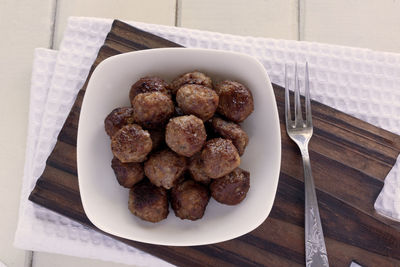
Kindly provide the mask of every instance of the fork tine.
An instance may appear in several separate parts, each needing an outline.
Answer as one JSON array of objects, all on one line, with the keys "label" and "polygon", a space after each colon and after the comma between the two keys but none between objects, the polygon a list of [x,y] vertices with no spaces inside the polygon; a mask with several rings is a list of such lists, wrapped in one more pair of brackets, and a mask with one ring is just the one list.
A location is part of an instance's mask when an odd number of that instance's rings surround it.
[{"label": "fork tine", "polygon": [[287,73],[288,71],[287,64],[285,64],[285,115],[286,127],[288,128],[292,121],[291,119],[290,102],[289,87],[289,83]]},{"label": "fork tine", "polygon": [[295,110],[295,123],[296,127],[298,126],[302,126],[303,122],[301,106],[300,97],[299,81],[298,76],[298,71],[297,64],[296,62],[295,69]]},{"label": "fork tine", "polygon": [[306,114],[306,122],[307,126],[311,126],[312,124],[312,119],[311,108],[310,97],[309,78],[309,73],[308,62],[306,62],[305,77],[305,92]]}]

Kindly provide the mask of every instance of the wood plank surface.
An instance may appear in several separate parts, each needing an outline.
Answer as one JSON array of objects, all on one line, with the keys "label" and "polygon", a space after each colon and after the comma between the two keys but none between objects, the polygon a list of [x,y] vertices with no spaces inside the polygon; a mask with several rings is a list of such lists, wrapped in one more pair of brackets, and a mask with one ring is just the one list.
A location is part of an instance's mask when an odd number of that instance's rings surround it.
[{"label": "wood plank surface", "polygon": [[[0,5],[0,30],[2,38],[0,45],[0,72],[2,88],[0,92],[1,103],[0,108],[0,119],[3,126],[7,125],[12,131],[5,130],[0,133],[1,139],[0,159],[2,163],[0,185],[0,208],[1,212],[0,229],[0,261],[7,266],[24,266],[29,263],[32,253],[28,250],[21,250],[14,245],[16,229],[20,219],[19,213],[21,202],[21,190],[23,186],[24,166],[29,158],[31,145],[32,133],[38,125],[38,120],[41,116],[41,111],[32,107],[33,97],[33,92],[38,92],[37,87],[40,69],[35,63],[41,62],[43,68],[51,67],[52,58],[49,54],[55,55],[55,51],[49,52],[35,49],[39,47],[44,48],[51,48],[51,32],[54,0],[31,0],[27,1],[1,0]],[[48,73],[40,73],[42,80],[48,79]],[[35,80],[30,80],[34,76]]]},{"label": "wood plank surface", "polygon": [[118,18],[122,20],[131,20],[157,24],[168,25],[172,26],[175,25],[176,5],[176,0],[148,0],[144,1],[130,0],[115,0],[111,1],[107,0],[87,0],[83,1],[79,0],[57,0],[57,11],[55,23],[54,42],[54,48],[59,49],[67,24],[68,18],[72,16],[87,17],[110,18]]},{"label": "wood plank surface", "polygon": [[221,32],[239,35],[256,36],[281,39],[298,39],[298,0],[288,0],[284,1],[278,0],[253,0],[250,2],[246,0],[218,0],[218,4],[213,0],[179,0],[178,21],[178,26],[206,30]]},{"label": "wood plank surface", "polygon": [[[319,103],[313,102],[314,135],[310,144],[310,153],[329,259],[332,266],[349,266],[352,259],[366,266],[400,266],[400,226],[376,214],[372,205],[382,188],[384,178],[393,166],[400,151],[400,137]],[[273,85],[281,121],[282,143],[282,162],[280,178],[276,198],[270,216],[260,227],[245,235],[230,241],[205,246],[179,247],[150,245],[114,237],[117,239],[180,266],[304,266],[304,186],[301,159],[298,149],[286,134],[283,115],[284,91],[280,86]],[[97,230],[84,213],[79,193],[76,166],[76,139],[80,108],[87,82],[78,95],[75,103],[58,137],[58,141],[47,162],[46,167],[30,196],[30,200]],[[173,47],[179,45],[132,27],[120,21],[114,21],[112,28],[93,65],[92,70],[105,58],[125,52],[160,47]]]},{"label": "wood plank surface", "polygon": [[400,52],[400,1],[392,0],[369,0],[367,1],[353,0],[320,1],[319,0],[299,0],[300,6],[300,40],[305,41],[319,42],[357,47],[363,47],[381,51],[394,52]]}]

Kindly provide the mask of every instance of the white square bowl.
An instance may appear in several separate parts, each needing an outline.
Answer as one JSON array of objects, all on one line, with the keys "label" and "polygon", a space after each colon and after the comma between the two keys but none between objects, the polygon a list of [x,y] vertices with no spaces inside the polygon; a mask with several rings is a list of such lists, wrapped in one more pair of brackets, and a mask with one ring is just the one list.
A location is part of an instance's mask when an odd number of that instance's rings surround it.
[{"label": "white square bowl", "polygon": [[[154,244],[179,246],[202,245],[225,241],[245,234],[256,228],[268,217],[274,201],[279,177],[281,154],[281,142],[279,121],[276,103],[272,86],[268,76],[261,63],[254,58],[243,54],[215,50],[180,48],[161,48],[128,53],[110,57],[99,64],[91,76],[84,98],[80,115],[77,146],[77,159],[80,194],[85,212],[92,223],[100,229],[113,235],[137,241]],[[128,208],[128,190],[119,185],[111,168],[112,153],[110,147],[110,140],[104,130],[104,118],[116,107],[129,106],[129,87],[140,78],[149,75],[157,75],[169,81],[180,74],[195,70],[203,71],[212,78],[214,83],[224,79],[236,80],[246,85],[253,93],[255,110],[242,125],[249,136],[250,142],[241,161],[241,168],[250,172],[250,189],[245,199],[239,205],[233,206],[222,205],[211,198],[203,218],[196,221],[182,220],[174,216],[172,208],[167,219],[157,223],[145,222],[131,214]]]}]

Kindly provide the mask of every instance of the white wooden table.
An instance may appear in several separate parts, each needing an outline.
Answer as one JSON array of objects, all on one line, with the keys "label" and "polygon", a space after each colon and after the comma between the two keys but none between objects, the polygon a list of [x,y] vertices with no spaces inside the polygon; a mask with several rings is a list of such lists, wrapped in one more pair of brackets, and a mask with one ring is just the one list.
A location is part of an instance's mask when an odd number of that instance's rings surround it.
[{"label": "white wooden table", "polygon": [[39,252],[22,251],[14,248],[12,244],[16,227],[25,149],[28,113],[30,79],[34,47],[41,47],[58,49],[68,16],[92,16],[113,18],[184,27],[243,35],[261,36],[274,38],[304,40],[362,47],[391,52],[400,52],[400,0],[216,0],[39,0],[0,0],[0,31],[1,35],[0,52],[0,124],[2,128],[1,135],[0,160],[2,164],[0,170],[0,208],[1,212],[0,227],[0,261],[9,266],[61,267],[68,266],[126,266],[124,265]]}]

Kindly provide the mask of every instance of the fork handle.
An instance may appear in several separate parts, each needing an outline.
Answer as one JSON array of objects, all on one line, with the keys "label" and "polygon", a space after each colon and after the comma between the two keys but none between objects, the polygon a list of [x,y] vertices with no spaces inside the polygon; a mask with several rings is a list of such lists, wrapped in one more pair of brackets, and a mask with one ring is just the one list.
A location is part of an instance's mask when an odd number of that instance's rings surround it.
[{"label": "fork handle", "polygon": [[329,266],[321,222],[318,206],[314,183],[311,170],[310,157],[309,158],[308,148],[306,148],[301,150],[303,161],[304,174],[305,192],[305,247],[306,265],[307,267],[322,266],[327,267]]}]

